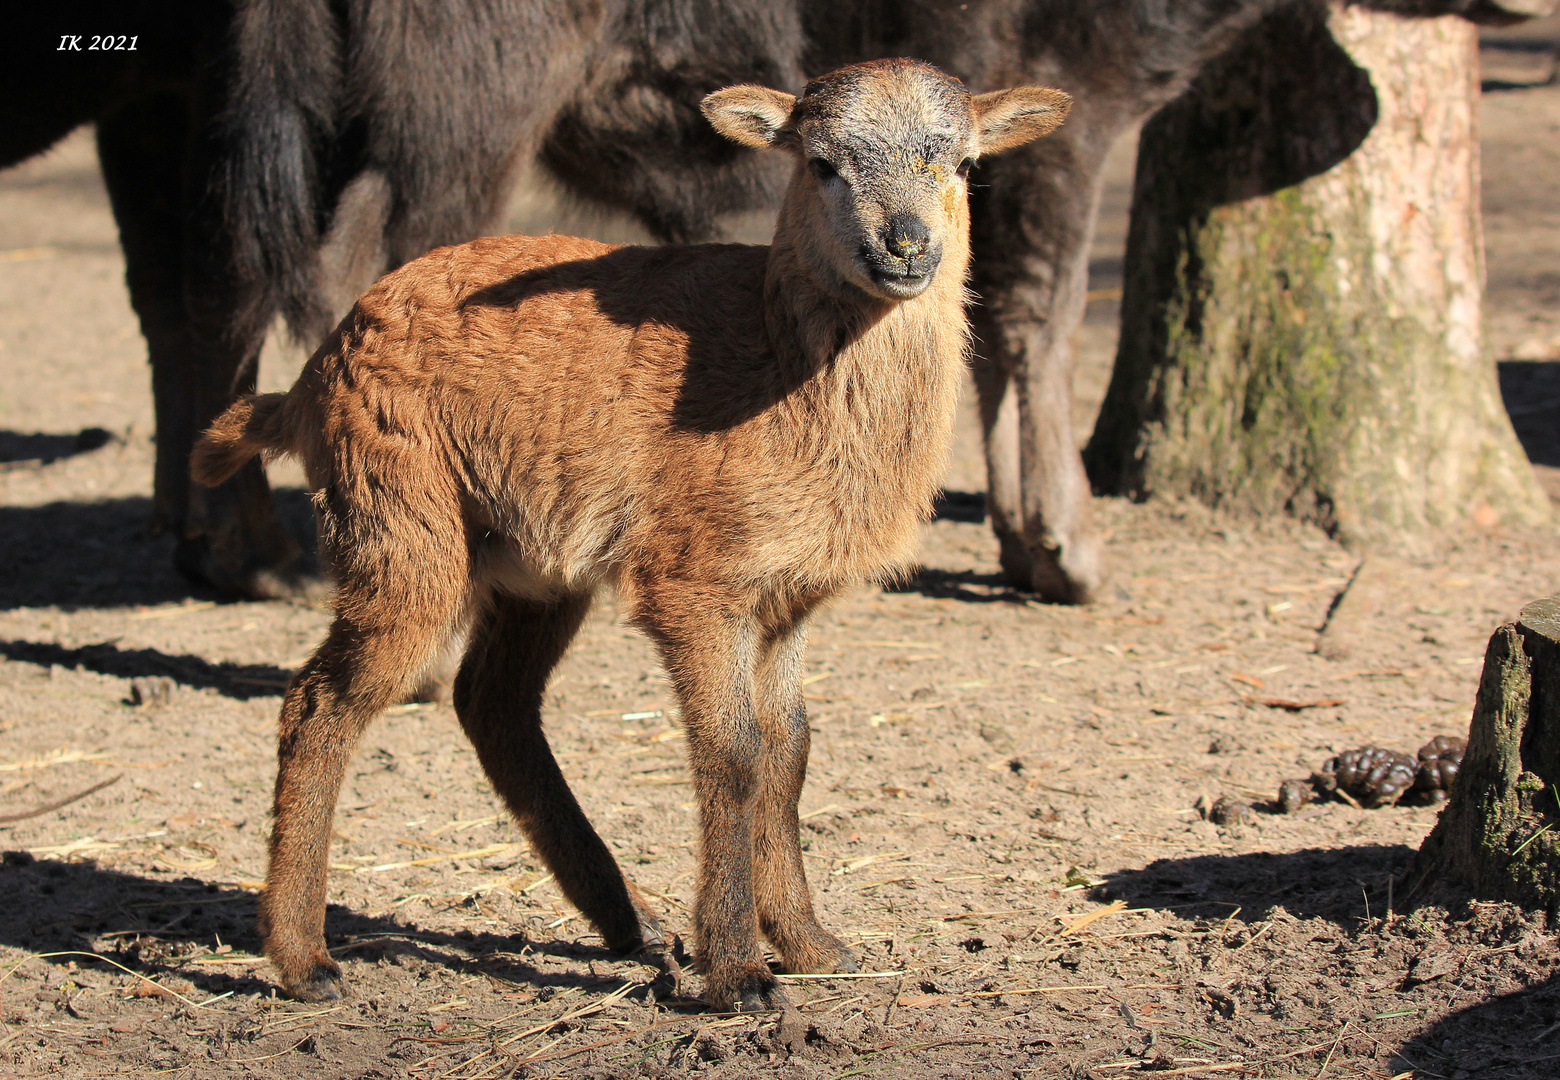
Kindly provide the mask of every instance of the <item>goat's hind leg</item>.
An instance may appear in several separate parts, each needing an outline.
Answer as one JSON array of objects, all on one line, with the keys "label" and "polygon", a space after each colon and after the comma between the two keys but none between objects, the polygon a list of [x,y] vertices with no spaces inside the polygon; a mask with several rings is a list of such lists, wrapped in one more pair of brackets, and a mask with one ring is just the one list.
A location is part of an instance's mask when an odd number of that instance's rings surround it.
[{"label": "goat's hind leg", "polygon": [[329,1000],[340,996],[341,969],[329,955],[324,938],[327,860],[334,812],[346,766],[364,729],[379,711],[401,699],[410,682],[434,656],[457,619],[460,596],[431,597],[437,583],[423,579],[416,602],[393,602],[388,596],[351,596],[351,618],[338,616],[327,638],[290,684],[281,713],[274,821],[266,886],[259,903],[260,932],[286,993],[301,1000]]},{"label": "goat's hind leg", "polygon": [[632,887],[578,805],[551,752],[541,726],[541,707],[548,676],[567,648],[590,606],[588,596],[571,596],[552,602],[536,602],[499,594],[472,631],[466,656],[455,683],[454,704],[463,727],[474,745],[484,769],[566,897],[591,921],[611,949],[626,953],[645,947],[660,949],[664,944],[657,918]]},{"label": "goat's hind leg", "polygon": [[763,741],[754,814],[754,898],[762,931],[777,950],[785,970],[795,973],[828,973],[859,970],[855,958],[841,941],[822,927],[814,912],[805,876],[799,840],[798,801],[805,777],[810,746],[810,733],[801,687],[807,633],[805,622],[779,633],[767,646],[755,675],[755,705]]}]

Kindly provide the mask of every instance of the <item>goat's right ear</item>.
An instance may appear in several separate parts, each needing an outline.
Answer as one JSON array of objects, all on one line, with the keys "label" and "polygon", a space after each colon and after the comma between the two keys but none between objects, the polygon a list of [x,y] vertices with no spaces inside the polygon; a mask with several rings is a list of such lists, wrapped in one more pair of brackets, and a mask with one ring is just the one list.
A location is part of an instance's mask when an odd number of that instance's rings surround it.
[{"label": "goat's right ear", "polygon": [[701,103],[701,110],[717,131],[737,143],[756,149],[764,149],[785,145],[793,133],[788,125],[797,100],[793,95],[755,85],[739,85],[720,90],[706,96]]}]

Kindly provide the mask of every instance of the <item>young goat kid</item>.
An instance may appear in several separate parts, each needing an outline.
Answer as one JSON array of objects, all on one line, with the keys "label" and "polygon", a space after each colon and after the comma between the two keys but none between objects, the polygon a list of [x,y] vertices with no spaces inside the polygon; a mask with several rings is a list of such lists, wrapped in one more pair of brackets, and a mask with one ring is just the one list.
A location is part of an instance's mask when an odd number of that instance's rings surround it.
[{"label": "young goat kid", "polygon": [[540,729],[543,689],[600,586],[614,584],[630,618],[654,640],[679,697],[702,832],[694,936],[709,1003],[719,1009],[779,1007],[784,1000],[758,946],[762,931],[789,972],[854,970],[851,953],[815,919],[799,851],[797,805],[810,743],[800,684],[809,614],[844,586],[904,569],[946,459],[966,345],[967,171],[977,156],[1017,146],[1054,129],[1070,104],[1061,91],[1028,87],[971,97],[960,82],[921,62],[886,60],[844,68],[809,84],[801,98],[756,86],[729,87],[704,99],[703,111],[719,132],[750,148],[781,148],[797,158],[772,246],[612,247],[562,236],[492,238],[434,251],[380,280],[311,359],[290,393],[249,397],[229,408],[197,445],[192,470],[201,483],[218,484],[258,453],[299,455],[315,496],[322,549],[340,586],[330,635],[292,681],[282,709],[274,829],[260,916],[266,950],[290,995],[311,1000],[338,997],[340,973],[323,940],[328,842],[343,771],[366,724],[408,688],[456,631],[472,626],[453,703],[487,773],[564,892],[614,949],[662,948],[661,930],[575,802]]}]

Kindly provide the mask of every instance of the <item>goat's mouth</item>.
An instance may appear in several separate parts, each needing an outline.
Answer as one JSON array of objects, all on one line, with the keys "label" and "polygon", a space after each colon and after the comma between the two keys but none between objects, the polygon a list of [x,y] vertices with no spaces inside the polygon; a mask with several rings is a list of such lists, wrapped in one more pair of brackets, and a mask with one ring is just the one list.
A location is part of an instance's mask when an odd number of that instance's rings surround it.
[{"label": "goat's mouth", "polygon": [[863,250],[862,258],[874,287],[887,299],[908,300],[920,295],[931,282],[940,263],[940,252],[930,254],[907,260],[885,258]]}]

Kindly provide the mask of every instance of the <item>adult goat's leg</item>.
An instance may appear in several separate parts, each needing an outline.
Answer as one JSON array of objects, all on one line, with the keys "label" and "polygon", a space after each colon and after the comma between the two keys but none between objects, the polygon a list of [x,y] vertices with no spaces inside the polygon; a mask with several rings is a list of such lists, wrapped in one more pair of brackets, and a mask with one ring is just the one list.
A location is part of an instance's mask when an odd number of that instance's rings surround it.
[{"label": "adult goat's leg", "polygon": [[[380,591],[354,590],[346,580],[338,609],[352,614],[338,616],[326,639],[289,685],[281,713],[273,830],[265,890],[260,899],[260,929],[266,953],[278,969],[284,990],[298,999],[321,1000],[339,997],[340,968],[327,953],[324,938],[327,860],[334,810],[345,770],[363,730],[379,711],[400,699],[414,677],[435,656],[458,619],[464,583],[461,546],[439,554],[445,573],[414,576],[411,565],[394,566]],[[415,595],[402,595],[405,582],[416,582]]]},{"label": "adult goat's leg", "polygon": [[637,896],[575,800],[548,745],[541,724],[541,703],[549,674],[563,654],[589,608],[588,596],[570,596],[547,604],[499,595],[472,629],[468,651],[454,685],[454,708],[488,775],[566,897],[593,923],[609,947],[622,952],[663,944],[659,926],[648,906]]},{"label": "adult goat's leg", "polygon": [[1102,574],[1100,544],[1092,520],[1091,493],[1072,427],[1073,336],[1082,318],[1087,290],[1088,258],[1099,194],[1099,166],[1108,142],[1099,132],[1087,131],[1073,139],[1063,133],[982,166],[992,186],[972,202],[973,282],[982,303],[971,311],[978,343],[977,378],[988,453],[988,510],[999,541],[1004,572],[1013,583],[1055,602],[1087,602],[1098,587]]},{"label": "adult goat's leg", "polygon": [[127,284],[149,348],[156,419],[157,450],[154,477],[155,522],[176,534],[175,562],[182,573],[227,595],[272,596],[295,590],[300,549],[276,519],[263,468],[254,460],[216,490],[192,484],[188,458],[195,439],[238,395],[254,391],[258,354],[268,318],[251,311],[238,315],[247,304],[222,244],[220,221],[190,219],[195,207],[206,207],[203,165],[192,157],[191,105],[182,94],[153,96],[126,108],[98,125],[99,154],[127,261]]},{"label": "adult goat's leg", "polygon": [[155,521],[177,535],[176,564],[185,575],[229,595],[266,596],[295,590],[300,550],[277,520],[263,469],[256,460],[215,490],[192,484],[188,459],[196,437],[239,395],[254,391],[257,359],[270,313],[257,311],[250,297],[257,286],[239,281],[205,187],[212,165],[187,93],[169,92],[140,99],[98,123],[99,157],[125,253],[130,296],[148,344],[156,416]]},{"label": "adult goat's leg", "polygon": [[778,952],[786,971],[820,973],[858,970],[855,959],[839,939],[820,925],[811,902],[800,848],[797,803],[805,779],[811,734],[801,689],[807,632],[805,621],[776,634],[763,650],[755,676],[755,707],[763,742],[753,832],[755,899],[761,929]]},{"label": "adult goat's leg", "polygon": [[700,814],[700,870],[694,914],[695,954],[705,977],[705,1000],[717,1009],[755,1010],[783,1007],[786,1001],[760,952],[754,895],[753,844],[755,802],[759,791],[762,736],[753,700],[753,677],[759,633],[753,614],[724,592],[679,582],[638,588],[636,620],[656,642],[681,701],[688,760]]}]

